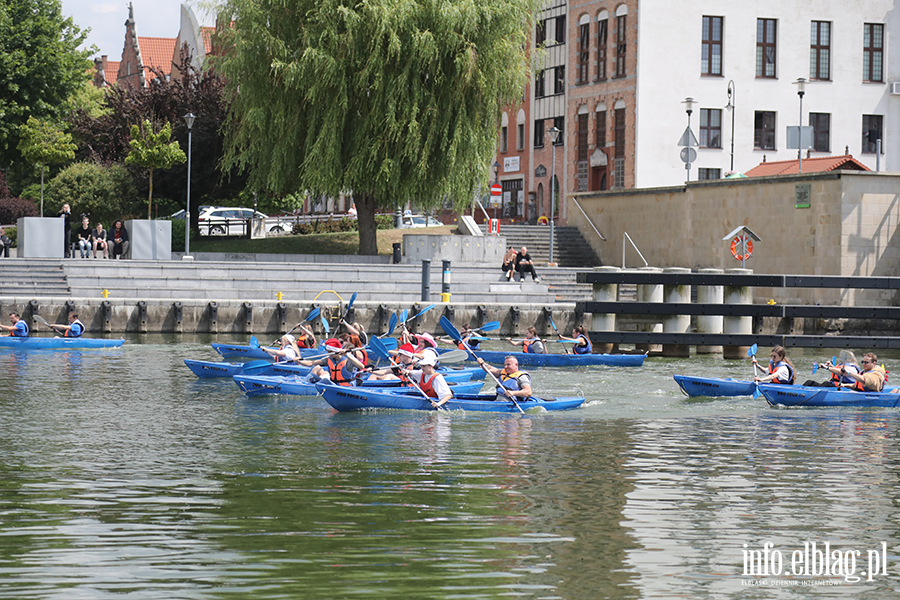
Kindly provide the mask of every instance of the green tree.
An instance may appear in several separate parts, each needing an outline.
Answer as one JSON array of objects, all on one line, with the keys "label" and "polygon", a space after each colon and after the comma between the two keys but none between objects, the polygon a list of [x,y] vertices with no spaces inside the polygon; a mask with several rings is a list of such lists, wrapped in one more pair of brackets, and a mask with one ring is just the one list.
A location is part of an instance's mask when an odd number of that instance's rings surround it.
[{"label": "green tree", "polygon": [[18,146],[23,158],[31,163],[40,165],[41,173],[40,213],[43,217],[44,199],[44,165],[63,164],[74,159],[76,146],[72,140],[72,136],[64,131],[55,124],[45,120],[39,120],[33,117],[29,117],[27,122],[20,129],[20,140]]},{"label": "green tree", "polygon": [[108,229],[114,220],[132,214],[141,208],[140,200],[131,175],[125,167],[120,165],[103,166],[93,162],[79,162],[68,166],[47,183],[47,191],[48,207],[57,212],[66,201],[70,204],[75,215],[85,213],[90,215],[92,225],[101,220]]},{"label": "green tree", "polygon": [[19,159],[18,147],[21,128],[30,117],[55,120],[62,116],[73,93],[90,78],[91,56],[97,48],[78,49],[88,34],[74,24],[71,18],[63,18],[59,0],[0,0],[0,165],[10,165]]},{"label": "green tree", "polygon": [[279,0],[223,0],[217,44],[230,50],[213,59],[215,71],[226,79],[232,101],[226,127],[225,168],[236,166],[249,171],[248,187],[282,195],[301,190],[332,195],[351,190],[358,211],[360,254],[377,254],[375,209],[395,207],[412,200],[417,206],[432,207],[451,200],[459,209],[472,201],[478,187],[489,182],[489,168],[496,144],[501,107],[519,101],[531,69],[527,53],[536,6],[534,0],[302,0],[286,3]]},{"label": "green tree", "polygon": [[130,151],[125,161],[127,165],[149,168],[148,219],[152,218],[153,173],[155,169],[168,169],[187,160],[186,156],[177,142],[170,142],[172,131],[171,124],[167,122],[158,133],[154,133],[152,123],[147,119],[142,126],[132,125],[131,132]]}]

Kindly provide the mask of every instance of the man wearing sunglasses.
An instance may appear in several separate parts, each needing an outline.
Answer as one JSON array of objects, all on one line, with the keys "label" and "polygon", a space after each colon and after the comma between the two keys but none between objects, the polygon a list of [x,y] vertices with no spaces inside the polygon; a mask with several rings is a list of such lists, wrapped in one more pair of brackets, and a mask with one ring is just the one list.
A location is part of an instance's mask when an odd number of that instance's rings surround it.
[{"label": "man wearing sunglasses", "polygon": [[882,392],[885,380],[885,372],[881,367],[877,366],[877,356],[870,352],[865,354],[860,362],[862,369],[862,373],[853,373],[852,371],[842,368],[841,375],[856,380],[851,389],[866,392]]}]

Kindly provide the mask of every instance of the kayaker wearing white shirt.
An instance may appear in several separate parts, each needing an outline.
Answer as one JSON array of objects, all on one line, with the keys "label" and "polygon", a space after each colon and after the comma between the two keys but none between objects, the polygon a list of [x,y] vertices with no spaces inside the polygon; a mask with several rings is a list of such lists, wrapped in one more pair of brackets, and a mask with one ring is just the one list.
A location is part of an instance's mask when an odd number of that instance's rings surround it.
[{"label": "kayaker wearing white shirt", "polygon": [[[773,348],[768,368],[768,375],[764,377],[755,377],[755,382],[765,383],[769,382],[790,385],[794,383],[795,372],[792,364],[785,354],[785,349],[781,346],[777,346]],[[754,367],[754,372],[758,365],[755,355],[752,360]]]},{"label": "kayaker wearing white shirt", "polygon": [[452,391],[442,375],[435,371],[435,366],[436,362],[433,356],[427,355],[418,362],[419,369],[409,371],[408,375],[431,400],[432,406],[436,408],[444,404],[452,398]]}]

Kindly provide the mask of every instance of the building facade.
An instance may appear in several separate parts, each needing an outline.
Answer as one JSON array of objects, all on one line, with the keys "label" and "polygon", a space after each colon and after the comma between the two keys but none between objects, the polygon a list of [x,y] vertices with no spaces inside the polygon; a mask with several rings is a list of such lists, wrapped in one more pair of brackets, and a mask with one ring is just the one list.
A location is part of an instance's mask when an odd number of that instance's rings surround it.
[{"label": "building facade", "polygon": [[[892,40],[900,36],[900,21],[892,0],[860,0],[847,4],[793,0],[762,0],[750,3],[724,3],[713,0],[691,0],[675,3],[658,0],[568,0],[568,4],[551,4],[539,15],[534,40],[535,78],[521,106],[509,110],[503,117],[497,156],[504,193],[503,216],[531,221],[549,213],[552,149],[547,132],[554,123],[563,132],[556,148],[556,169],[561,193],[556,218],[565,222],[571,209],[565,196],[572,193],[675,185],[690,180],[720,178],[750,169],[763,162],[797,159],[798,148],[788,148],[788,127],[811,127],[802,157],[851,155],[873,170],[900,171],[900,65]],[[506,190],[521,185],[524,201],[506,202]],[[524,150],[518,139],[522,120],[526,120]],[[805,79],[801,107],[800,86],[794,82]]]}]

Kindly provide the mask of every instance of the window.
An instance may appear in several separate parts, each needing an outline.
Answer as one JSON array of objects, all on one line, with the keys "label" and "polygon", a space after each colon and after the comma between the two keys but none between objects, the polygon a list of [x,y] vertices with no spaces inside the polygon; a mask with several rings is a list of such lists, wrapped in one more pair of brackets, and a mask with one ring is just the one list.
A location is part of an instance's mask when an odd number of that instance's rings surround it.
[{"label": "window", "polygon": [[608,30],[608,19],[604,19],[598,22],[598,50],[597,79],[604,82],[607,78],[607,52]]},{"label": "window", "polygon": [[545,19],[537,22],[536,29],[535,42],[538,46],[545,43],[546,39],[546,27],[547,23]]},{"label": "window", "polygon": [[863,80],[869,82],[883,82],[883,75],[882,71],[883,61],[883,36],[884,24],[865,23],[864,28],[863,71]]},{"label": "window", "polygon": [[722,75],[722,43],[723,17],[707,16],[703,16],[702,41],[701,72],[704,75]]},{"label": "window", "polygon": [[700,109],[700,137],[699,144],[701,147],[714,148],[721,148],[721,109]]},{"label": "window", "polygon": [[555,117],[553,120],[553,126],[559,129],[560,131],[556,144],[557,145],[564,145],[565,127],[565,117]]},{"label": "window", "polygon": [[502,125],[500,132],[500,152],[505,153],[508,151],[508,127]]},{"label": "window", "polygon": [[810,50],[810,80],[830,80],[830,52],[831,30],[831,23],[822,21],[811,21],[811,27]]},{"label": "window", "polygon": [[776,19],[757,19],[756,71],[756,77],[772,78],[776,77]]},{"label": "window", "polygon": [[882,139],[882,155],[884,152],[884,146],[882,134],[883,115],[863,115],[862,130],[862,153],[875,154],[877,146],[877,140]]},{"label": "window", "polygon": [[525,124],[520,122],[517,126],[517,137],[516,142],[517,150],[520,151],[524,150],[525,144]]},{"label": "window", "polygon": [[625,66],[627,48],[626,41],[626,15],[617,16],[617,31],[616,36],[617,40],[616,55],[616,70],[615,77],[620,78],[626,76],[626,64]]},{"label": "window", "polygon": [[768,111],[755,111],[754,136],[754,149],[775,150],[775,119],[776,113]]},{"label": "window", "polygon": [[534,123],[534,148],[542,148],[544,145],[544,119],[537,119]]},{"label": "window", "polygon": [[536,72],[535,79],[535,98],[541,98],[545,96],[545,74],[543,70]]},{"label": "window", "polygon": [[577,115],[577,136],[576,159],[579,162],[588,160],[589,149],[588,146],[588,119],[589,115],[586,113]]},{"label": "window", "polygon": [[595,134],[595,146],[598,148],[604,148],[606,145],[607,132],[606,125],[606,121],[607,115],[606,111],[600,111],[596,113]]},{"label": "window", "polygon": [[710,180],[721,179],[721,169],[715,168],[698,168],[698,180]]},{"label": "window", "polygon": [[565,43],[566,37],[566,19],[565,14],[556,18],[555,23],[555,29],[556,43],[560,44]]},{"label": "window", "polygon": [[579,25],[579,42],[578,65],[577,79],[576,83],[581,84],[588,82],[589,53],[590,35],[590,22]]},{"label": "window", "polygon": [[819,152],[830,152],[830,114],[826,113],[809,113],[809,125],[813,127],[813,150]]},{"label": "window", "polygon": [[563,94],[565,91],[565,66],[558,66],[554,68],[554,94]]}]

